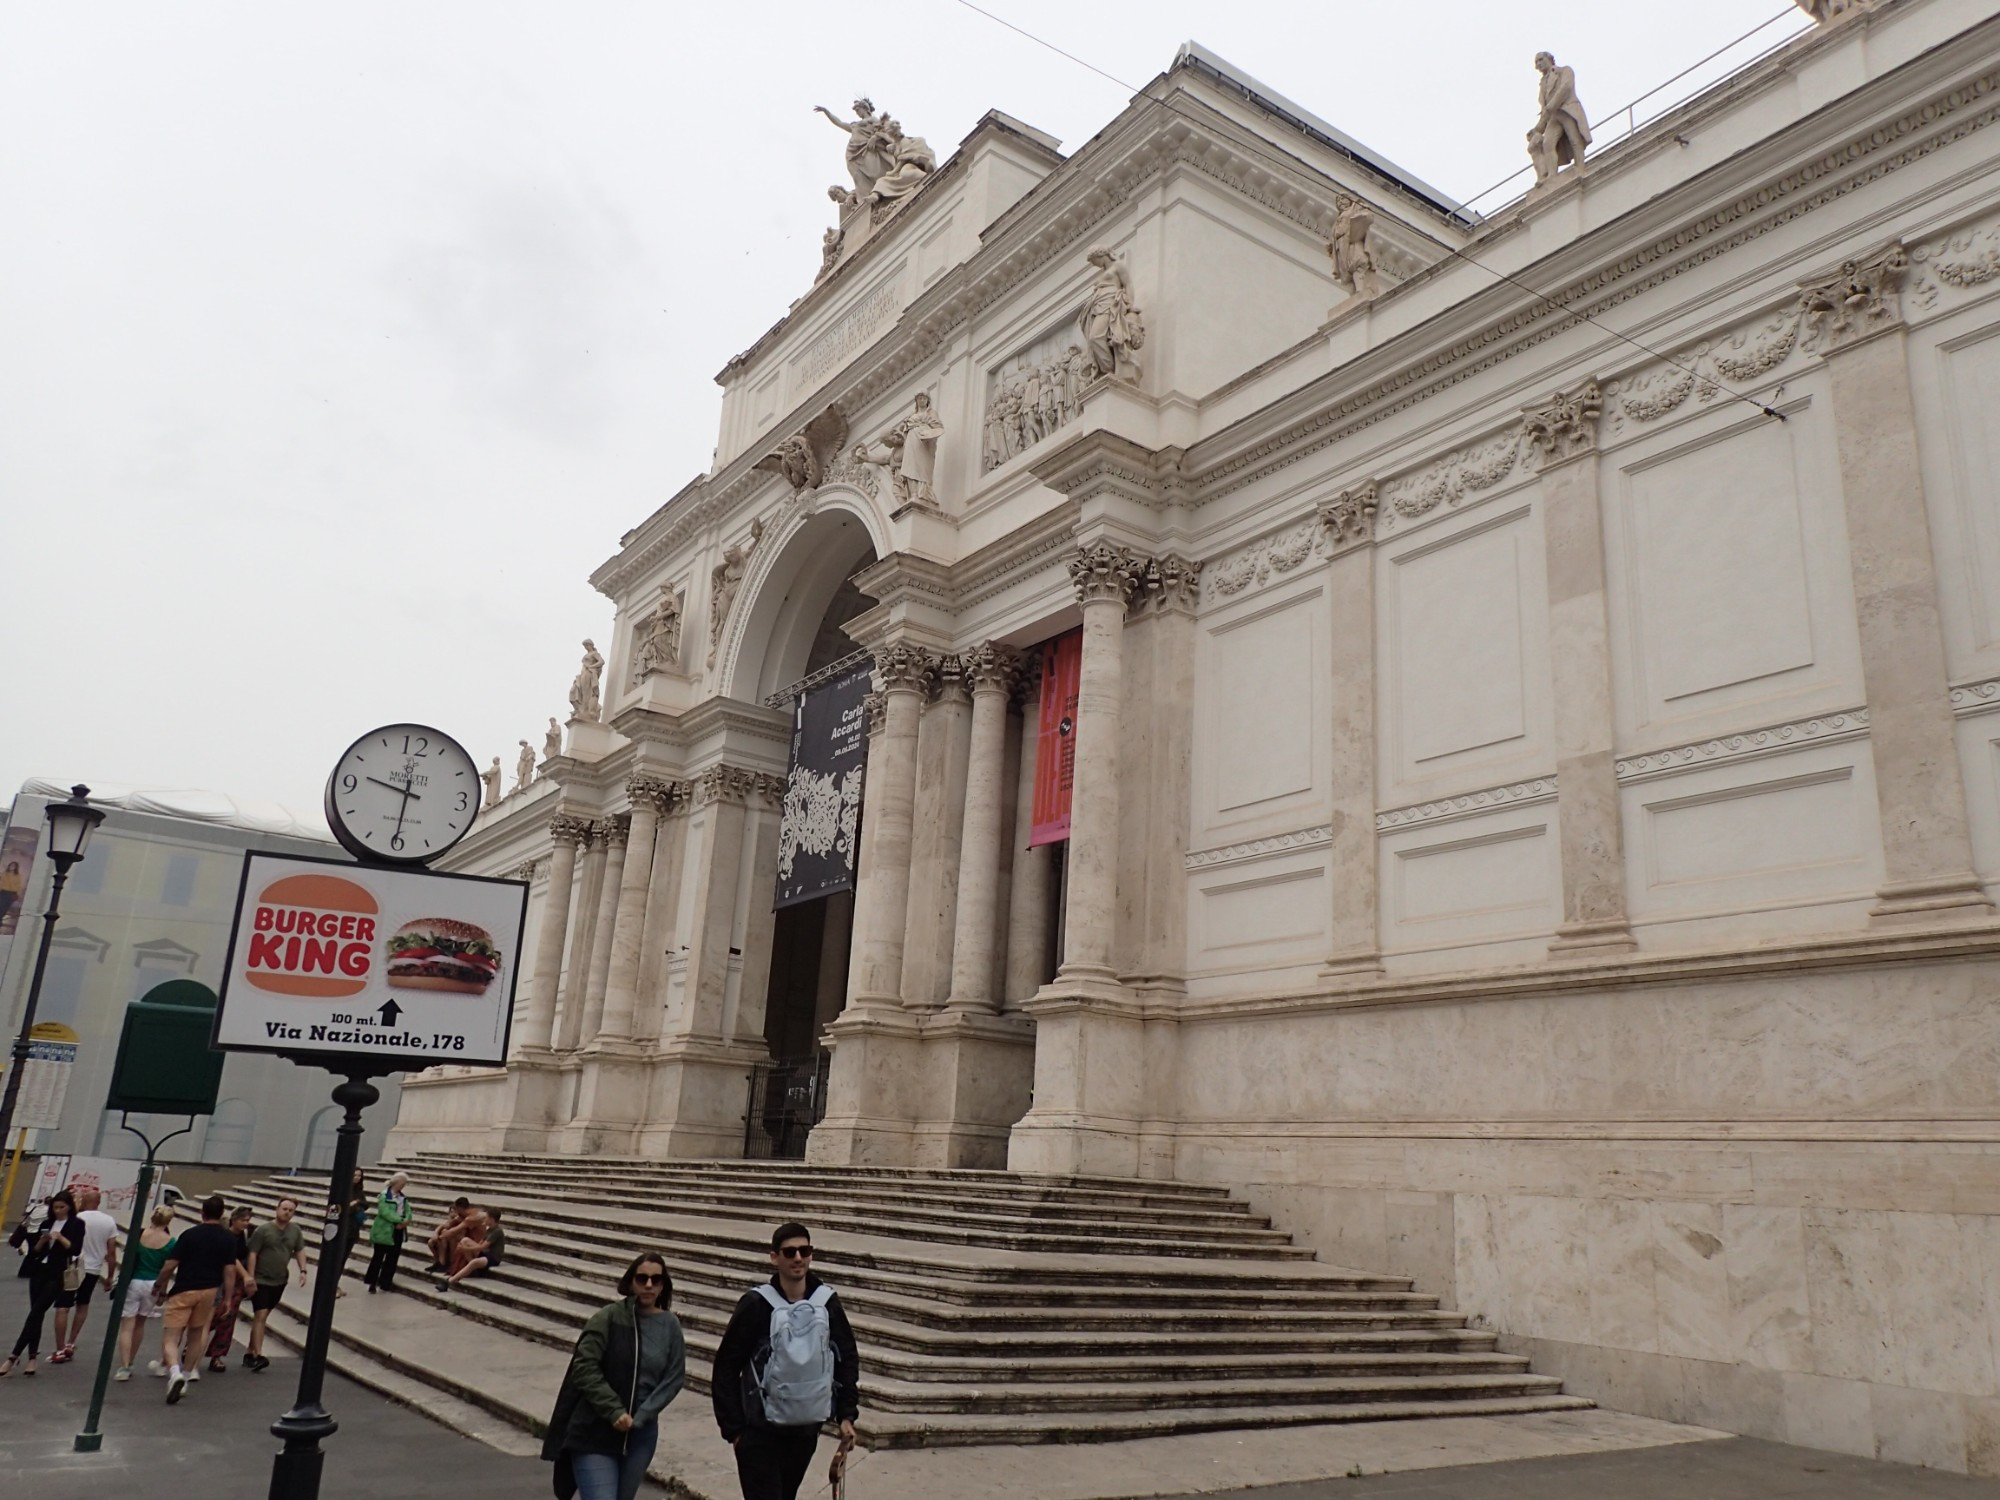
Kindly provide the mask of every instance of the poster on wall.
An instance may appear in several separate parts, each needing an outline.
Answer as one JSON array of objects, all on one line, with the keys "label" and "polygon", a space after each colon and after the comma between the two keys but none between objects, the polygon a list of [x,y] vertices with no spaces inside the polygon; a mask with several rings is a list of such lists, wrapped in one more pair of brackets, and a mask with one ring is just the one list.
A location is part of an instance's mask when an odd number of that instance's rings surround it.
[{"label": "poster on wall", "polygon": [[866,662],[794,699],[794,728],[779,839],[778,870],[774,909],[780,909],[854,888],[867,746],[865,700],[871,685],[872,664]]},{"label": "poster on wall", "polygon": [[[53,1154],[40,1157],[28,1202],[38,1204],[65,1187],[74,1195],[93,1188],[103,1196],[99,1207],[125,1225],[131,1217],[141,1163],[137,1160],[96,1156]],[[159,1170],[150,1196],[154,1207],[163,1200],[166,1186],[164,1170]]]},{"label": "poster on wall", "polygon": [[30,1029],[14,1122],[18,1128],[54,1130],[60,1128],[67,1090],[79,1050],[77,1033],[61,1023],[42,1022]]},{"label": "poster on wall", "polygon": [[440,1062],[504,1065],[528,893],[524,882],[252,852],[246,856],[212,1039],[216,1049],[272,1052],[296,1058],[329,1054],[394,1059],[393,1067],[421,1068]]},{"label": "poster on wall", "polygon": [[1079,628],[1045,644],[1038,725],[1032,826],[1029,848],[1068,839],[1075,764],[1076,730],[1083,635]]},{"label": "poster on wall", "polygon": [[38,847],[38,829],[32,826],[10,827],[0,839],[0,938],[12,936],[16,931]]}]

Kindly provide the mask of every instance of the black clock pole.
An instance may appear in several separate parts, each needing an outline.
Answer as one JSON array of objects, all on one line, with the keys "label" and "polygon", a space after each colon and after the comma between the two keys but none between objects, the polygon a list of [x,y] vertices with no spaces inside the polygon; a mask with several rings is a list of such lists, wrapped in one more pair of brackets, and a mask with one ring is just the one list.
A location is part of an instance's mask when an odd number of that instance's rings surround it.
[{"label": "black clock pole", "polygon": [[321,1402],[335,1301],[348,1253],[347,1203],[359,1155],[363,1111],[381,1097],[371,1071],[352,1071],[362,1059],[335,1066],[348,1076],[332,1090],[332,1101],[345,1109],[338,1133],[321,1237],[320,1252],[295,1404],[269,1430],[285,1444],[274,1460],[269,1500],[317,1500],[325,1454],[319,1444],[339,1427]]}]

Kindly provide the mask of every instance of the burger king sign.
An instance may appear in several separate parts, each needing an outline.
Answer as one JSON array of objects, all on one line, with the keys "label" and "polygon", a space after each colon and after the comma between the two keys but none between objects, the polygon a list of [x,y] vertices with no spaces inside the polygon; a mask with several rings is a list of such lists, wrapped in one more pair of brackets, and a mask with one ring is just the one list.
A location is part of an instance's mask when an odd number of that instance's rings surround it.
[{"label": "burger king sign", "polygon": [[418,1068],[437,1062],[504,1064],[528,890],[522,882],[257,853],[247,853],[215,1030],[216,1047],[297,1055],[339,1053],[393,1059],[398,1067]]}]

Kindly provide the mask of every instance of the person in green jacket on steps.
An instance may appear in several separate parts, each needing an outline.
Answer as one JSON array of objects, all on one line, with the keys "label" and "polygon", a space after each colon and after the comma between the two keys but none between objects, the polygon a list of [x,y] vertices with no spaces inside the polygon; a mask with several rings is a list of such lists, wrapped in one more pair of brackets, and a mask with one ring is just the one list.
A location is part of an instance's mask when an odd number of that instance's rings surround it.
[{"label": "person in green jacket on steps", "polygon": [[542,1457],[555,1463],[554,1494],[561,1500],[635,1500],[657,1445],[659,1415],[682,1389],[685,1375],[685,1343],[681,1325],[670,1309],[672,1286],[664,1258],[654,1251],[637,1254],[616,1286],[621,1299],[602,1308],[585,1322],[548,1424]]},{"label": "person in green jacket on steps", "polygon": [[369,1293],[391,1291],[407,1227],[413,1215],[413,1209],[406,1193],[407,1175],[399,1172],[392,1176],[376,1203],[368,1234],[371,1247],[371,1258],[364,1278]]}]

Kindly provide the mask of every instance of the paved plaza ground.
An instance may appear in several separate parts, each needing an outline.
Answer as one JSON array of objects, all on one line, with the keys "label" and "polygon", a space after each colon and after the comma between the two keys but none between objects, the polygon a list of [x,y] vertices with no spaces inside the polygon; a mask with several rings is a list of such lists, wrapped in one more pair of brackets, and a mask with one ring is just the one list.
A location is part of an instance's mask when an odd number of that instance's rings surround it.
[{"label": "paved plaza ground", "polygon": [[[849,1500],[1108,1500],[1142,1496],[1170,1500],[1604,1500],[2000,1500],[2000,1484],[1721,1435],[1603,1411],[1215,1434],[1122,1444],[869,1452],[856,1457]],[[273,1341],[270,1371],[205,1377],[176,1408],[164,1404],[164,1383],[143,1374],[108,1390],[100,1453],[76,1454],[71,1443],[88,1407],[96,1341],[90,1359],[0,1381],[0,1494],[47,1500],[98,1500],[113,1494],[201,1495],[204,1500],[261,1500],[268,1492],[275,1442],[267,1427],[291,1403],[299,1369],[289,1350]],[[548,1495],[550,1474],[525,1433],[496,1426],[485,1434],[508,1451],[466,1438],[337,1375],[330,1375],[325,1402],[342,1426],[326,1445],[325,1500],[477,1494],[488,1499]],[[687,1454],[688,1496],[734,1500],[704,1397],[693,1393],[670,1409],[661,1452]],[[452,1317],[407,1301],[348,1296],[339,1314],[357,1326],[434,1320],[439,1353],[453,1358]],[[0,1327],[9,1346],[26,1305],[22,1283],[0,1274]],[[817,1471],[805,1493],[827,1492]],[[1270,1477],[1322,1475],[1272,1486]]]}]

